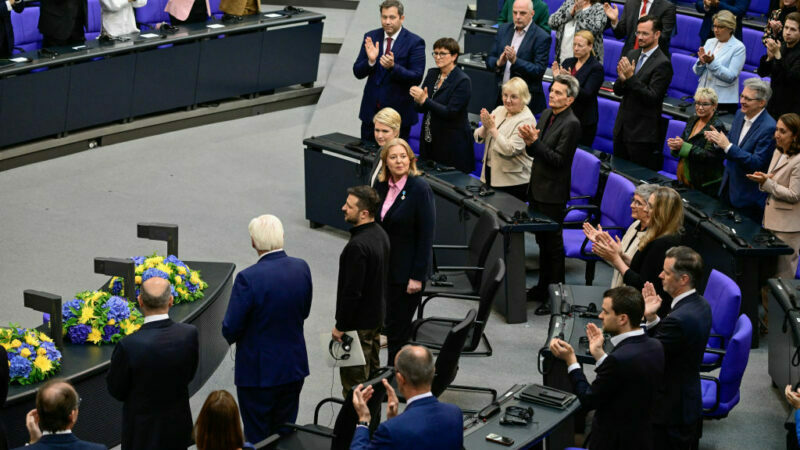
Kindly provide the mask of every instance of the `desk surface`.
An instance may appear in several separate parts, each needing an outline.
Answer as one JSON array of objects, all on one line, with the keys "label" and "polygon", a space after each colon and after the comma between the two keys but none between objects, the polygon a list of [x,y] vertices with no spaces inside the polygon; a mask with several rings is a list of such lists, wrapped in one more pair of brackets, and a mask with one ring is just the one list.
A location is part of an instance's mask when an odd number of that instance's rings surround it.
[{"label": "desk surface", "polygon": [[[464,434],[464,448],[472,450],[477,449],[497,450],[505,448],[518,449],[538,442],[545,438],[551,431],[577,411],[581,403],[576,399],[563,410],[536,404],[520,400],[514,396],[527,385],[519,385],[506,392],[503,396],[499,397],[499,402],[510,393],[512,397],[502,405],[502,411],[491,418],[485,423],[478,422],[478,424],[466,430]],[[531,407],[534,411],[533,422],[524,426],[504,426],[499,423],[507,406]],[[507,447],[488,441],[485,438],[490,432],[514,439],[514,445]]]},{"label": "desk surface", "polygon": [[[257,29],[320,21],[326,18],[323,14],[307,11],[289,16],[280,10],[263,12],[257,15],[245,16],[241,22],[231,24],[216,20],[200,23],[181,25],[176,33],[163,35],[157,30],[144,30],[140,33],[121,36],[127,41],[113,41],[109,43],[102,43],[98,40],[88,40],[82,45],[50,48],[58,54],[53,57],[45,56],[38,50],[12,55],[16,57],[26,57],[31,61],[15,63],[8,61],[0,65],[0,77],[29,71],[33,69],[54,66],[117,54],[127,53],[160,46],[249,31]],[[266,17],[272,14],[280,14],[280,17]],[[154,37],[145,37],[149,34],[154,34]]]}]

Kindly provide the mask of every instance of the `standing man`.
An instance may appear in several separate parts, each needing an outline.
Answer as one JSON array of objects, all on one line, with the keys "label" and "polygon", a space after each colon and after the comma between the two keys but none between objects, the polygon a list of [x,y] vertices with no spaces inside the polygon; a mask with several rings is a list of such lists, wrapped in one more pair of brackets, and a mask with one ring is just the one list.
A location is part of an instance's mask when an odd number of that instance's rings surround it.
[{"label": "standing man", "polygon": [[[515,0],[512,8],[513,22],[500,26],[497,33],[494,46],[486,61],[487,68],[495,71],[498,86],[503,86],[511,77],[518,76],[525,80],[528,85],[531,95],[530,109],[534,114],[538,114],[545,109],[545,100],[542,85],[542,78],[548,66],[549,51],[552,37],[533,22],[534,10],[532,0]],[[502,98],[499,94],[497,104],[502,104]]]},{"label": "standing man", "polygon": [[766,42],[767,54],[762,56],[758,69],[759,77],[771,76],[771,87],[773,92],[766,109],[773,118],[778,118],[782,115],[788,113],[800,114],[800,96],[795,90],[800,82],[800,46],[797,45],[800,40],[800,12],[796,11],[787,15],[783,28],[783,43],[768,38]]},{"label": "standing man", "polygon": [[614,93],[622,98],[616,118],[613,135],[613,155],[657,171],[662,167],[662,149],[665,131],[662,126],[662,103],[673,76],[673,69],[669,60],[659,48],[659,40],[662,33],[661,21],[653,15],[644,15],[637,22],[638,49],[631,49],[617,64],[618,78],[613,87]]},{"label": "standing man", "polygon": [[295,421],[298,413],[299,397],[304,381],[309,372],[303,325],[310,312],[312,297],[312,284],[309,266],[304,260],[287,256],[284,250],[284,232],[280,220],[272,215],[263,215],[251,220],[248,227],[252,246],[260,256],[258,262],[237,274],[222,327],[222,334],[230,344],[236,343],[235,364],[235,380],[246,441],[258,442],[277,432],[283,423]]},{"label": "standing man", "polygon": [[[660,341],[646,336],[639,324],[644,312],[644,301],[640,292],[630,286],[621,286],[604,292],[601,310],[602,331],[591,323],[587,326],[586,333],[589,340],[589,349],[596,362],[596,377],[593,383],[589,384],[578,362],[573,348],[565,341],[556,338],[551,341],[550,348],[553,355],[565,361],[571,382],[582,406],[588,410],[596,409],[586,448],[592,449],[651,450],[653,441],[651,414],[656,386],[660,385],[664,369],[664,351]],[[610,354],[606,354],[603,349],[604,340],[603,332],[610,334],[614,348]]]},{"label": "standing man", "polygon": [[0,2],[0,58],[6,59],[9,58],[12,53],[15,42],[12,23],[10,14],[12,9],[17,13],[22,13],[25,5],[23,0],[9,0]]},{"label": "standing man", "polygon": [[42,47],[46,47],[76,45],[83,44],[85,40],[84,29],[88,23],[88,9],[87,0],[41,0],[38,28],[43,36]]},{"label": "standing man", "polygon": [[631,50],[640,48],[641,44],[636,32],[639,18],[648,15],[654,16],[660,20],[662,27],[662,31],[658,40],[658,44],[661,49],[668,50],[672,35],[676,25],[676,5],[668,0],[632,0],[626,3],[621,19],[616,3],[612,6],[608,3],[603,3],[603,9],[608,19],[607,26],[611,27],[614,34],[617,39],[625,38],[624,44],[621,55],[627,55]]},{"label": "standing man", "polygon": [[549,314],[548,285],[565,281],[565,255],[561,227],[564,218],[566,203],[569,198],[572,162],[581,133],[581,124],[572,111],[571,106],[579,92],[579,83],[572,75],[560,74],[555,77],[550,88],[549,109],[545,110],[535,128],[529,124],[520,126],[519,133],[526,145],[526,153],[534,159],[528,192],[530,205],[536,210],[543,213],[560,225],[557,231],[536,232],[536,240],[540,250],[540,270],[538,284],[528,292],[528,298],[544,302],[536,314]]},{"label": "standing man", "polygon": [[695,448],[700,436],[702,420],[702,402],[700,376],[700,369],[711,326],[711,311],[708,302],[696,292],[695,288],[703,273],[703,263],[700,255],[688,247],[678,246],[667,251],[660,277],[665,291],[673,297],[670,313],[662,320],[656,315],[662,301],[651,282],[647,282],[642,292],[645,299],[645,316],[647,334],[661,341],[665,355],[665,372],[654,401],[654,449],[675,450]]},{"label": "standing man", "polygon": [[388,236],[381,226],[374,222],[380,203],[380,199],[376,191],[368,186],[357,186],[347,189],[348,196],[342,208],[346,221],[354,226],[350,229],[351,237],[340,256],[335,323],[332,333],[333,339],[340,342],[345,331],[356,330],[360,341],[366,364],[362,366],[341,367],[340,372],[344,399],[353,387],[368,380],[371,373],[379,368],[380,332],[385,314],[385,294],[388,275],[388,262],[390,246]]},{"label": "standing man", "polygon": [[365,33],[364,43],[353,66],[353,72],[357,79],[367,78],[360,108],[359,117],[362,123],[361,130],[361,139],[374,142],[373,119],[376,113],[383,108],[391,107],[400,113],[402,120],[400,135],[404,140],[408,140],[411,128],[419,119],[413,105],[413,100],[408,94],[411,87],[420,84],[423,78],[425,66],[425,43],[423,39],[403,27],[404,15],[404,6],[399,0],[384,0],[380,5],[381,22],[382,28]]},{"label": "standing man", "polygon": [[740,110],[736,112],[728,135],[713,129],[705,132],[705,137],[725,152],[726,162],[719,193],[719,198],[736,208],[743,214],[761,224],[767,194],[759,190],[759,185],[747,179],[746,175],[757,171],[766,172],[775,146],[774,136],[776,121],[764,110],[771,96],[771,89],[763,80],[756,78],[746,79],[740,98]]},{"label": "standing man", "polygon": [[154,277],[143,281],[138,299],[139,307],[145,317],[144,325],[139,331],[123,338],[114,349],[107,378],[107,383],[110,394],[123,403],[122,450],[145,450],[149,449],[184,450],[191,443],[192,419],[189,401],[188,385],[194,377],[199,362],[199,343],[197,330],[193,325],[173,322],[167,314],[173,303],[170,282],[164,278]]}]

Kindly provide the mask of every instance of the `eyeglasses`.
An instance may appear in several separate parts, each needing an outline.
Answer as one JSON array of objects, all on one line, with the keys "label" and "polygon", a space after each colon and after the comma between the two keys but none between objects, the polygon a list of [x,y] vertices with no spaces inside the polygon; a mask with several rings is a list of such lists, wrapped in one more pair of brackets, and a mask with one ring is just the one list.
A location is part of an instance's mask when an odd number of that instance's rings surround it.
[{"label": "eyeglasses", "polygon": [[758,100],[760,99],[745,96],[744,94],[741,94],[740,97],[741,100],[747,102]]},{"label": "eyeglasses", "polygon": [[713,23],[712,28],[717,29],[726,29],[727,27],[722,25],[714,24]]},{"label": "eyeglasses", "polygon": [[693,104],[697,107],[702,107],[704,108],[713,106],[714,104],[710,102],[696,102]]},{"label": "eyeglasses", "polygon": [[636,31],[635,34],[637,36],[649,36],[653,34],[652,32],[643,31],[645,32],[640,31]]},{"label": "eyeglasses", "polygon": [[432,52],[432,56],[435,58],[439,58],[451,55],[451,53],[449,52]]}]

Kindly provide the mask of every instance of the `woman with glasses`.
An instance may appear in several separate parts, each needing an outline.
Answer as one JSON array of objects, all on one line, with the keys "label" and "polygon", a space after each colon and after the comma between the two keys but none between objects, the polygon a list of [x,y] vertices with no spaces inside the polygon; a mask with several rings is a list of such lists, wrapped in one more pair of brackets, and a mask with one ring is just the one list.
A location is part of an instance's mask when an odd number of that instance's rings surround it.
[{"label": "woman with glasses", "polygon": [[744,44],[733,35],[737,25],[735,16],[729,11],[723,9],[713,16],[713,27],[714,37],[707,40],[703,47],[698,49],[698,58],[693,68],[694,73],[699,76],[698,86],[711,88],[717,93],[719,110],[734,114],[738,108],[737,104],[739,93],[739,76],[744,64],[746,55]]},{"label": "woman with glasses", "polygon": [[709,131],[713,128],[725,134],[725,129],[716,112],[718,102],[717,95],[712,89],[705,87],[699,87],[696,92],[694,98],[695,114],[689,118],[681,135],[666,140],[673,156],[679,159],[676,175],[680,182],[694,189],[699,190],[713,197],[717,196],[724,168],[723,163],[725,155],[722,150],[713,143],[705,138],[704,132]]},{"label": "woman with glasses", "polygon": [[424,114],[420,135],[420,156],[423,161],[435,162],[448,166],[452,166],[468,174],[474,170],[474,156],[467,108],[471,97],[471,80],[456,64],[460,51],[458,43],[453,38],[440,38],[434,44],[433,55],[436,67],[429,70],[421,86],[411,86],[410,94],[414,101],[416,110]]}]

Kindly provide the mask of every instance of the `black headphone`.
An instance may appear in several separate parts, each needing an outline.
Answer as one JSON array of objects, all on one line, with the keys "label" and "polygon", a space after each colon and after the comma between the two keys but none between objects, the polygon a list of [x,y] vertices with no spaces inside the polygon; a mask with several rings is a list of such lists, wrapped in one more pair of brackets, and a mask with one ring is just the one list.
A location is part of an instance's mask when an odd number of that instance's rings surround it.
[{"label": "black headphone", "polygon": [[[336,361],[341,361],[348,360],[350,356],[351,345],[354,339],[349,335],[345,334],[342,337],[342,342],[340,343],[331,338],[329,345],[329,353],[332,358]],[[339,345],[341,349],[345,352],[341,356],[337,357],[334,351],[334,345]]]}]

